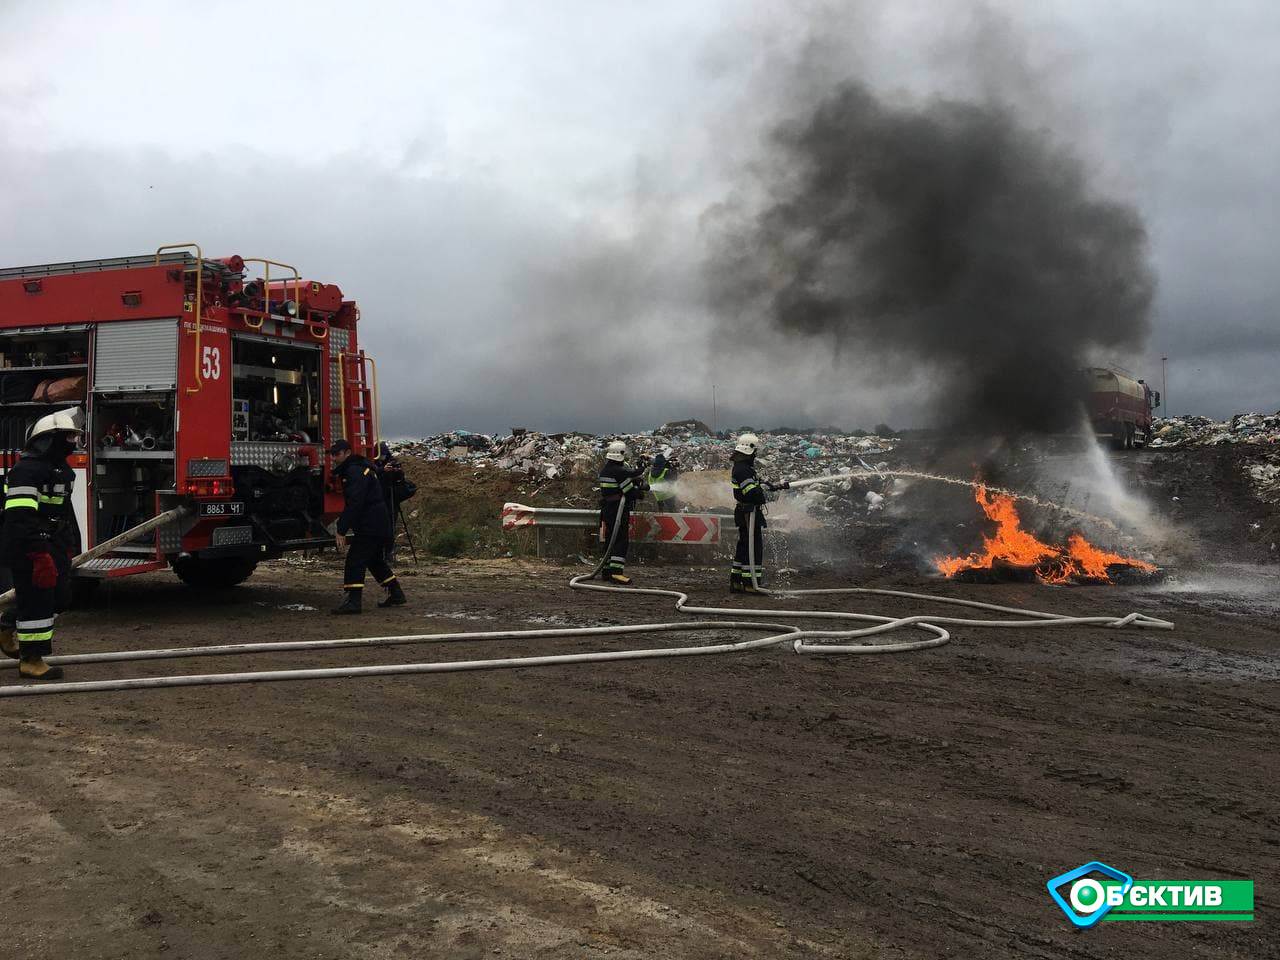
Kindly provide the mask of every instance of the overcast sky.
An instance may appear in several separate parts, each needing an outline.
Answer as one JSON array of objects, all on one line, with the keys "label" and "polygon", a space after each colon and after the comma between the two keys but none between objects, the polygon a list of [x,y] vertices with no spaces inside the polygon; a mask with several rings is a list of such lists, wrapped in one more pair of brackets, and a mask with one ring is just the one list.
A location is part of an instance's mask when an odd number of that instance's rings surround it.
[{"label": "overcast sky", "polygon": [[1160,356],[1168,356],[1171,410],[1216,415],[1280,408],[1276,171],[1280,169],[1280,3],[1058,0],[1040,3],[841,3],[837,17],[815,5],[724,0],[626,2],[209,2],[0,2],[0,265],[144,253],[162,243],[198,240],[211,255],[264,256],[297,264],[306,276],[336,282],[362,305],[362,343],[379,357],[387,432],[408,436],[453,428],[640,430],[674,417],[711,417],[711,384],[716,382],[720,424],[835,423],[851,426],[919,421],[919,384],[866,388],[833,356],[799,350],[729,366],[700,296],[704,214],[733,190],[779,105],[770,101],[773,71],[796,57],[814,31],[846,35],[850,71],[897,96],[978,94],[992,69],[1019,109],[1085,158],[1102,193],[1137,205],[1147,224],[1160,289],[1146,354],[1117,359],[1159,383]]}]

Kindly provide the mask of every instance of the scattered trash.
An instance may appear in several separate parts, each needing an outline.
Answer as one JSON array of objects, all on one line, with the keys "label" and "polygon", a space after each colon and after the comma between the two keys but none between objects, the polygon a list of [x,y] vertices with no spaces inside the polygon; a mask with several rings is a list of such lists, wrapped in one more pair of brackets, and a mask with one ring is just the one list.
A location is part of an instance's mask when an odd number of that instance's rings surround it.
[{"label": "scattered trash", "polygon": [[[668,423],[654,431],[620,436],[596,436],[577,432],[549,434],[520,429],[507,436],[492,436],[460,430],[429,437],[391,442],[395,455],[410,455],[427,461],[450,460],[463,461],[478,468],[506,470],[552,480],[577,476],[594,476],[606,444],[616,438],[627,442],[633,463],[646,463],[665,445],[670,445],[681,471],[728,470],[734,441],[729,434],[713,434],[705,424],[693,419]],[[865,465],[864,457],[886,454],[895,448],[896,438],[824,429],[808,433],[792,430],[760,433],[764,442],[760,459],[762,469],[775,476],[811,476],[816,468],[836,472]]]},{"label": "scattered trash", "polygon": [[1190,416],[1157,419],[1153,425],[1153,438],[1150,443],[1151,448],[1175,448],[1183,446],[1197,446],[1244,443],[1280,444],[1280,412],[1270,415],[1254,413],[1237,414],[1227,421],[1216,421],[1208,417]]}]

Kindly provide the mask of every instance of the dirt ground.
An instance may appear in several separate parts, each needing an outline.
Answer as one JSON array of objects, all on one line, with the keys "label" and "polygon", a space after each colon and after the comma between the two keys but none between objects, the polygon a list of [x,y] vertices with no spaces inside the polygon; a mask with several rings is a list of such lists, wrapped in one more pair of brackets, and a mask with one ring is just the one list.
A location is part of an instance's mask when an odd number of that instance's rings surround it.
[{"label": "dirt ground", "polygon": [[[1280,957],[1274,917],[1280,868],[1276,579],[1235,573],[1171,588],[976,586],[898,578],[880,584],[1073,613],[1146,611],[1177,620],[1176,632],[961,629],[949,646],[897,657],[802,657],[785,650],[707,658],[367,680],[267,684],[0,701],[9,731],[0,766],[8,839],[0,855],[0,893],[7,905],[6,958],[448,958],[991,957]],[[336,572],[325,563],[273,565],[229,593],[198,593],[162,575],[121,582],[60,622],[61,653],[140,647],[675,619],[666,600],[570,592],[565,569],[526,561],[476,561],[422,568],[405,578],[413,606],[334,622]],[[1111,924],[1077,934],[1046,894],[1046,879],[1096,857],[1142,878],[1254,878],[1258,920],[1252,924]],[[74,667],[70,679],[505,655],[595,648],[590,643],[534,641],[259,656]],[[640,578],[688,584],[695,600],[750,608],[780,601],[728,597],[719,570],[647,567]],[[905,599],[830,600],[829,607],[895,614],[920,609]]]}]

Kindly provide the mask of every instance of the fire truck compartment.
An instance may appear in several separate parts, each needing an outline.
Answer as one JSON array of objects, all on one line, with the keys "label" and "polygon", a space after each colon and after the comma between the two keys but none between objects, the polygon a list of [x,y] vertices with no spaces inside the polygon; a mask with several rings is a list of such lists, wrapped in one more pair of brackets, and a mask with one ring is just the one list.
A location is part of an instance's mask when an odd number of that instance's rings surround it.
[{"label": "fire truck compartment", "polygon": [[318,346],[295,345],[240,334],[233,336],[232,439],[238,442],[309,444],[319,442],[321,435],[320,350]]},{"label": "fire truck compartment", "polygon": [[73,329],[64,328],[1,331],[0,337],[0,442],[5,450],[20,450],[25,440],[26,428],[38,418],[59,407],[84,404],[88,366],[89,336],[86,326]]}]

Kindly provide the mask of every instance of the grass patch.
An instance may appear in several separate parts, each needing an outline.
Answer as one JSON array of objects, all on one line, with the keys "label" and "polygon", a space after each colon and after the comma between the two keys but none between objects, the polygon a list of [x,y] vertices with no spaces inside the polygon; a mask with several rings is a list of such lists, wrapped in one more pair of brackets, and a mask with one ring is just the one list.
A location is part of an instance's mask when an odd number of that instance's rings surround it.
[{"label": "grass patch", "polygon": [[453,525],[445,528],[433,534],[428,542],[428,548],[431,554],[439,557],[452,558],[461,556],[475,539],[475,534],[470,528],[459,525]]}]

